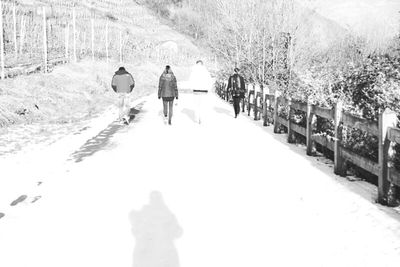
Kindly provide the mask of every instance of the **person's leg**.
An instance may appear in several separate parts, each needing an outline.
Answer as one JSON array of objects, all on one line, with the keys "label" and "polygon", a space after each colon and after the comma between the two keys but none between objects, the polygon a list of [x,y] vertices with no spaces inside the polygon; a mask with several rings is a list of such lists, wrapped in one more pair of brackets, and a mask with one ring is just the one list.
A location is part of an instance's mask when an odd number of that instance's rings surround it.
[{"label": "person's leg", "polygon": [[198,98],[198,123],[200,124],[203,118],[203,93],[199,93]]},{"label": "person's leg", "polygon": [[233,99],[233,103],[235,115],[236,118],[239,113],[240,109],[239,102],[240,102],[240,98],[238,97],[234,97]]},{"label": "person's leg", "polygon": [[168,109],[167,111],[168,105],[168,101],[167,101],[163,99],[163,111],[164,117],[167,117],[168,113]]},{"label": "person's leg", "polygon": [[235,117],[237,113],[236,106],[236,97],[233,97],[233,105],[234,111]]},{"label": "person's leg", "polygon": [[207,123],[210,115],[211,104],[210,103],[210,95],[207,93],[202,93],[201,107],[202,111],[201,109],[202,122],[203,122]]},{"label": "person's leg", "polygon": [[129,94],[124,94],[123,100],[124,102],[123,107],[124,105],[124,116],[127,122],[129,123],[130,115],[129,117],[130,113],[130,107]]},{"label": "person's leg", "polygon": [[200,114],[200,109],[199,111],[200,105],[200,95],[198,93],[194,93],[193,98],[194,102],[195,116],[195,122],[198,123],[199,123],[200,117],[199,112]]},{"label": "person's leg", "polygon": [[169,112],[169,124],[171,124],[171,120],[173,115],[173,106],[174,100],[170,100],[172,101],[168,101],[169,110],[168,114]]},{"label": "person's leg", "polygon": [[122,119],[124,115],[123,112],[124,114],[124,99],[123,94],[119,94],[118,96],[119,98],[118,102],[120,103],[118,103],[119,109],[119,120],[123,120]]}]

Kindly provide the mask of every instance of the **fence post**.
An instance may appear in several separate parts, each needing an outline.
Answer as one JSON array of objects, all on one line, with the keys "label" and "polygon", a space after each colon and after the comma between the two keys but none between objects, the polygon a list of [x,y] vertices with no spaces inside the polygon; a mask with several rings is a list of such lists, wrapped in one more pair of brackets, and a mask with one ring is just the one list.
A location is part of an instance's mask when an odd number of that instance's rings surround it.
[{"label": "fence post", "polygon": [[43,50],[44,56],[43,60],[44,73],[47,73],[48,70],[47,65],[48,61],[47,46],[47,25],[46,14],[46,10],[45,6],[42,7],[43,17]]},{"label": "fence post", "polygon": [[94,61],[94,15],[92,11],[91,18],[91,47],[92,57],[92,61]]},{"label": "fence post", "polygon": [[307,103],[307,114],[306,137],[307,151],[307,155],[311,156],[312,155],[315,153],[315,144],[312,138],[312,134],[314,126],[316,121],[316,117],[314,113],[313,112],[313,104],[312,106],[308,100]]},{"label": "fence post", "polygon": [[341,120],[342,116],[342,102],[338,101],[340,102],[337,102],[334,109],[335,113],[334,120],[334,133],[335,137],[334,142],[334,173],[338,175],[345,176],[346,172],[344,164],[344,160],[342,156],[341,150],[342,130]]},{"label": "fence post", "polygon": [[22,56],[24,45],[24,40],[26,31],[25,26],[26,26],[26,22],[23,14],[22,16],[21,14],[20,34],[20,38],[19,42],[20,40],[19,54],[21,54]]},{"label": "fence post", "polygon": [[13,6],[13,28],[14,32],[13,36],[14,44],[14,49],[15,57],[17,60],[18,54],[17,37],[17,26],[16,9],[16,5],[14,1]]},{"label": "fence post", "polygon": [[69,56],[69,27],[70,27],[69,23],[66,23],[65,34],[65,57],[68,62]]},{"label": "fence post", "polygon": [[291,120],[293,113],[292,103],[292,99],[290,98],[288,98],[288,104],[289,108],[288,117],[288,131],[287,142],[289,143],[293,143],[295,142],[294,133],[292,125],[292,121]]},{"label": "fence post", "polygon": [[[78,42],[81,44],[80,47],[78,54],[78,58],[79,58],[83,55],[84,56],[86,56],[86,34],[87,34],[85,30],[80,30],[82,31],[78,31]],[[82,38],[80,37],[81,33],[83,35]],[[83,41],[83,45],[82,43]]]},{"label": "fence post", "polygon": [[225,93],[226,87],[224,82],[222,82],[221,85],[221,97],[224,101],[225,99]]},{"label": "fence post", "polygon": [[224,89],[225,94],[224,95],[224,100],[225,100],[229,102],[229,91],[227,87],[227,84]]},{"label": "fence post", "polygon": [[119,60],[121,64],[122,62],[122,29],[120,29],[119,40]]},{"label": "fence post", "polygon": [[224,82],[221,82],[220,87],[220,98],[224,100],[225,98],[225,91]]},{"label": "fence post", "polygon": [[[245,112],[245,97],[243,97],[242,100],[242,112]],[[245,88],[245,95],[248,91],[248,84],[246,84],[245,86],[246,90]]]},{"label": "fence post", "polygon": [[4,57],[4,51],[3,26],[3,11],[2,0],[0,0],[0,60],[1,70],[0,77],[3,81],[5,78],[5,74]]},{"label": "fence post", "polygon": [[76,14],[75,7],[73,7],[73,54],[74,62],[77,62],[76,45]]},{"label": "fence post", "polygon": [[264,95],[263,104],[263,126],[268,126],[267,109],[269,106],[269,101],[267,97],[267,94]]},{"label": "fence post", "polygon": [[378,202],[382,204],[388,204],[387,194],[389,189],[390,183],[388,179],[388,155],[391,144],[390,140],[387,139],[387,133],[388,127],[396,127],[397,119],[396,113],[388,109],[387,109],[379,115],[379,133],[378,137],[379,145],[379,162],[380,170],[378,178]]},{"label": "fence post", "polygon": [[254,91],[253,101],[253,105],[254,109],[253,110],[254,116],[254,120],[257,120],[258,118],[258,94]]},{"label": "fence post", "polygon": [[[259,115],[258,119],[263,119],[264,109],[264,105],[263,101],[264,95],[264,85],[265,84],[261,83],[260,88],[260,101],[259,101],[261,112],[258,112],[258,117]],[[263,74],[264,76],[264,71]]]},{"label": "fence post", "polygon": [[109,22],[107,17],[106,24],[106,31],[105,36],[106,34],[105,38],[106,46],[106,61],[107,63],[109,62],[109,58],[108,43],[108,32]]},{"label": "fence post", "polygon": [[248,116],[250,116],[251,107],[250,102],[251,94],[251,90],[249,90],[248,93],[247,106]]},{"label": "fence post", "polygon": [[273,128],[274,133],[278,133],[279,126],[278,117],[278,110],[280,98],[281,97],[276,94],[275,95],[274,112],[273,116],[274,126],[274,130]]}]

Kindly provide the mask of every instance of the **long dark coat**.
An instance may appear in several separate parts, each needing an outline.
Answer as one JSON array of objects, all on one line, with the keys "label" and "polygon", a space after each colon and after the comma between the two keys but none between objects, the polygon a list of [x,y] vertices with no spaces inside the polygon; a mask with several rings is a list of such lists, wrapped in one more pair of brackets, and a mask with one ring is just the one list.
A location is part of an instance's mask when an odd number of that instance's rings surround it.
[{"label": "long dark coat", "polygon": [[158,97],[175,97],[173,98],[178,97],[178,93],[177,82],[175,75],[171,72],[162,72],[164,73],[160,76],[159,83]]}]

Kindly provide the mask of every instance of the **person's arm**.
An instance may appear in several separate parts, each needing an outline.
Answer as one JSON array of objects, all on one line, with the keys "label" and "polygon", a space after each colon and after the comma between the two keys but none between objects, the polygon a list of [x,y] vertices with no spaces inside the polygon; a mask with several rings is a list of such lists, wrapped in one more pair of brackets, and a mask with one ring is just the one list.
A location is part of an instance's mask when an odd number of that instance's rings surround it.
[{"label": "person's arm", "polygon": [[129,73],[130,79],[130,92],[132,92],[132,91],[135,86],[135,81],[132,75],[130,74]]},{"label": "person's arm", "polygon": [[158,97],[160,100],[161,96],[162,84],[163,81],[162,76],[160,76],[159,81]]},{"label": "person's arm", "polygon": [[178,95],[177,80],[175,76],[174,76],[173,80],[174,86],[175,95],[176,99],[178,99]]},{"label": "person's arm", "polygon": [[115,93],[116,91],[117,93],[117,88],[115,78],[116,80],[116,76],[114,73],[114,77],[113,75],[111,86]]},{"label": "person's arm", "polygon": [[229,77],[228,80],[228,84],[226,89],[227,89],[228,92],[229,90],[230,89],[232,85],[231,84],[231,77]]},{"label": "person's arm", "polygon": [[241,81],[241,89],[244,93],[246,89],[245,84],[244,78],[242,76],[240,77]]},{"label": "person's arm", "polygon": [[206,68],[205,70],[206,78],[206,82],[207,90],[211,91],[213,87],[213,78],[212,78],[210,73]]}]

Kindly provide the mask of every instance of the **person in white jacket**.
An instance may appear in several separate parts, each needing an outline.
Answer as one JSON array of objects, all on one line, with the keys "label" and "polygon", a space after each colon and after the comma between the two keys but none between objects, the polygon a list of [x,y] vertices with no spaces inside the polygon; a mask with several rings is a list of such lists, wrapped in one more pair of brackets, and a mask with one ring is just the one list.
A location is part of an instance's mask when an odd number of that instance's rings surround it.
[{"label": "person in white jacket", "polygon": [[201,60],[198,60],[195,66],[193,66],[189,79],[190,85],[193,91],[194,97],[195,109],[196,119],[195,117],[196,122],[200,124],[202,121],[204,113],[204,104],[207,104],[207,96],[208,92],[212,89],[212,80],[211,76],[209,72],[206,68]]}]

